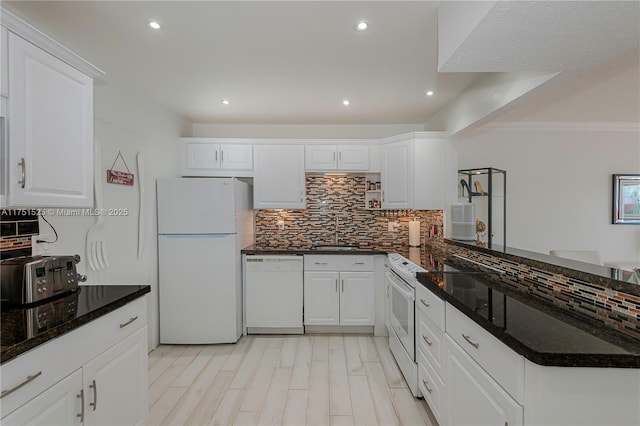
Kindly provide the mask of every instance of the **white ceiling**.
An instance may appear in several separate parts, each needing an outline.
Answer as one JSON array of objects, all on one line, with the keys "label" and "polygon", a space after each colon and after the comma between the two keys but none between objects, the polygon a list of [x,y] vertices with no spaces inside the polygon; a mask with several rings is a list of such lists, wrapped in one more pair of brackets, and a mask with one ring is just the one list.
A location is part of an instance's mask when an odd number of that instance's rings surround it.
[{"label": "white ceiling", "polygon": [[[497,2],[453,52],[445,69],[458,72],[438,72],[438,6],[447,2],[427,1],[255,1],[3,1],[21,16],[107,73],[106,79],[135,89],[193,122],[236,124],[408,124],[425,123],[476,81],[481,74],[461,71],[508,71],[538,67],[575,66],[586,58],[591,66],[615,53],[622,41],[626,41],[624,48],[639,42],[628,35],[638,17],[628,18],[636,2],[607,2],[598,9],[580,7],[593,2]],[[617,5],[626,5],[608,18],[597,20],[598,14]],[[370,30],[362,33],[354,31],[354,24],[362,19],[370,23]],[[158,19],[164,26],[158,33],[145,26],[150,18]],[[527,47],[521,62],[518,52],[520,45]],[[557,4],[559,15],[555,20],[551,4]],[[518,14],[517,4],[529,5]],[[428,89],[437,93],[430,98],[425,95]],[[220,104],[226,97],[232,102],[227,106]],[[346,97],[352,103],[346,107],[341,104]],[[509,69],[501,69],[495,64],[507,64]],[[548,49],[552,54],[544,61]]]}]

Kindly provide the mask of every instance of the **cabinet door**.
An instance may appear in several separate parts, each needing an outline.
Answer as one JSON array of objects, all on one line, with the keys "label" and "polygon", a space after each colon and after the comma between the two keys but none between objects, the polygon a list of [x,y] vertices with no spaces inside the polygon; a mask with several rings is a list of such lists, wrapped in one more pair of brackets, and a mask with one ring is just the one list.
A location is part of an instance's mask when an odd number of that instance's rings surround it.
[{"label": "cabinet door", "polygon": [[450,337],[445,336],[448,356],[447,386],[446,384],[448,402],[447,406],[448,416],[444,423],[452,425],[505,425],[514,426],[523,424],[523,408],[519,405],[458,346]]},{"label": "cabinet door", "polygon": [[9,114],[10,120],[9,131],[10,159],[9,163],[10,185],[8,201],[13,206],[62,207],[92,207],[93,200],[93,83],[91,78],[16,35],[9,32]]},{"label": "cabinet door", "polygon": [[220,169],[220,161],[219,144],[211,143],[186,143],[186,165],[187,169]]},{"label": "cabinet door", "polygon": [[305,151],[305,170],[336,170],[337,166],[337,147],[334,145],[313,145],[311,146],[306,146]]},{"label": "cabinet door", "polygon": [[84,366],[83,375],[85,398],[85,425],[146,425],[148,414],[147,388],[148,384],[147,365],[147,327],[145,326],[124,340],[112,347]]},{"label": "cabinet door", "polygon": [[254,167],[254,209],[274,208],[291,209],[304,209],[306,205],[304,165],[304,146],[286,145],[259,145],[254,147],[255,162]]},{"label": "cabinet door", "polygon": [[382,180],[383,200],[382,207],[385,209],[411,209],[413,204],[413,140],[393,143],[383,146],[383,162],[381,180]]},{"label": "cabinet door", "polygon": [[6,28],[0,26],[0,92],[0,96],[7,97],[8,95],[8,32]]},{"label": "cabinet door", "polygon": [[9,415],[2,419],[2,424],[6,426],[23,425],[40,425],[44,426],[57,425],[79,425],[82,421],[82,397],[81,393],[82,387],[82,370],[79,369],[42,393]]},{"label": "cabinet door", "polygon": [[253,170],[253,145],[220,144],[220,166],[222,169],[235,170]]},{"label": "cabinet door", "polygon": [[338,170],[364,171],[369,170],[369,147],[365,146],[352,145],[338,146]]},{"label": "cabinet door", "polygon": [[359,326],[370,325],[374,325],[374,303],[375,297],[374,293],[375,287],[374,272],[340,272],[340,325],[355,325]]},{"label": "cabinet door", "polygon": [[304,272],[304,325],[338,325],[340,322],[340,312],[339,273],[335,272]]}]

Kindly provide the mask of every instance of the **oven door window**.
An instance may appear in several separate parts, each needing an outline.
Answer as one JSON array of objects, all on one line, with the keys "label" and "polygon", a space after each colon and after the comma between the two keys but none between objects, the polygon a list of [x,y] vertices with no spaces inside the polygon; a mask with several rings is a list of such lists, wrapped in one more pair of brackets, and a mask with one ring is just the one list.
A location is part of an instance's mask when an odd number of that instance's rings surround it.
[{"label": "oven door window", "polygon": [[392,314],[395,319],[397,324],[402,330],[402,334],[408,335],[409,331],[409,308],[407,299],[394,287],[392,287],[391,306],[391,310]]}]

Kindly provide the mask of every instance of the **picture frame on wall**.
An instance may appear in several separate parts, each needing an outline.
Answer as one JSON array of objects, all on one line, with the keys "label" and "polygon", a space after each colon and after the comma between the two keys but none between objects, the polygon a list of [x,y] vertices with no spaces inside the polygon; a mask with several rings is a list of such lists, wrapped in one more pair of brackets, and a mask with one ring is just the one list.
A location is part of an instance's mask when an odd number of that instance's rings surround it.
[{"label": "picture frame on wall", "polygon": [[612,221],[613,224],[640,224],[640,174],[613,174],[613,192]]}]

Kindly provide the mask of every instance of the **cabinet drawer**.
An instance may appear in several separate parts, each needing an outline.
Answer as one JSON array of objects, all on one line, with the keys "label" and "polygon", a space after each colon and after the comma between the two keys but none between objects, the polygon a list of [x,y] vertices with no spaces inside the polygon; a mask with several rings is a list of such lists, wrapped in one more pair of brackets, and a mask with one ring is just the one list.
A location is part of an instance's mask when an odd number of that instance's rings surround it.
[{"label": "cabinet drawer", "polygon": [[440,330],[426,315],[423,311],[419,311],[417,321],[417,334],[416,336],[418,347],[426,356],[440,375],[443,376],[443,367],[444,351],[443,341],[444,331]]},{"label": "cabinet drawer", "polygon": [[515,399],[522,404],[524,397],[524,364],[523,357],[517,354],[450,304],[446,304],[446,332],[461,347],[497,382]]},{"label": "cabinet drawer", "polygon": [[371,255],[304,255],[304,267],[305,271],[348,271],[352,272],[365,271],[374,271],[374,257]]},{"label": "cabinet drawer", "polygon": [[440,330],[444,331],[445,327],[445,301],[434,295],[434,294],[424,286],[418,282],[416,284],[416,305]]},{"label": "cabinet drawer", "polygon": [[443,424],[442,417],[444,412],[445,392],[445,384],[421,351],[418,351],[418,382],[419,388],[424,398],[439,424]]},{"label": "cabinet drawer", "polygon": [[[0,411],[3,417],[10,413],[79,368],[88,361],[142,327],[146,326],[146,297],[143,296],[106,315],[98,318],[70,332],[41,345],[0,366],[1,385],[2,391],[17,389],[0,399]],[[136,316],[136,320],[124,325]]]}]

